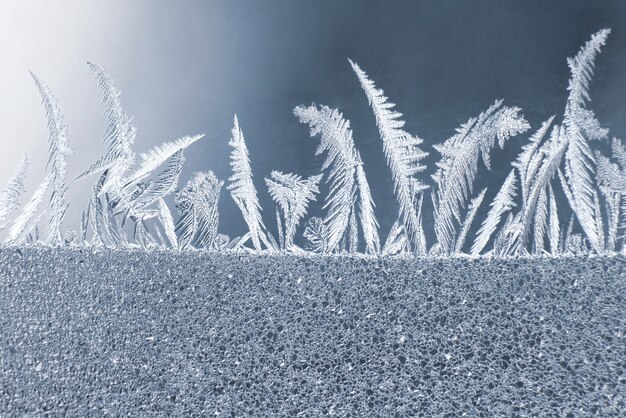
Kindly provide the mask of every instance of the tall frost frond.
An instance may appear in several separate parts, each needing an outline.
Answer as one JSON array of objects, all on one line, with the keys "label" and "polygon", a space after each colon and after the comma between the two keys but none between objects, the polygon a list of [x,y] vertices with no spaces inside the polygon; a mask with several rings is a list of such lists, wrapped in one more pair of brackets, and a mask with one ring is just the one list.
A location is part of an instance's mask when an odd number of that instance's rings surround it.
[{"label": "tall frost frond", "polygon": [[193,242],[194,246],[198,248],[214,248],[218,234],[219,220],[219,213],[218,209],[220,192],[223,185],[223,181],[217,179],[211,171],[200,177],[196,177],[196,189],[203,192],[195,195],[193,203],[196,208],[195,212],[197,220],[198,229],[198,233]]},{"label": "tall frost frond", "polygon": [[261,215],[261,207],[257,195],[257,191],[254,185],[252,171],[250,164],[249,154],[242,131],[239,126],[237,117],[235,114],[231,140],[229,143],[232,149],[230,157],[233,174],[229,179],[230,183],[227,187],[240,210],[249,229],[254,248],[258,251],[262,249],[261,243],[263,242],[268,248],[272,248],[265,235],[265,227]]},{"label": "tall frost frond", "polygon": [[516,160],[512,165],[518,169],[520,177],[522,199],[525,204],[529,192],[530,186],[534,177],[539,169],[544,156],[542,151],[541,144],[554,120],[554,115],[542,124],[542,126],[529,138],[529,143],[523,146],[521,151]]},{"label": "tall frost frond", "polygon": [[586,103],[591,100],[588,91],[590,81],[593,74],[595,58],[605,44],[607,38],[611,31],[610,29],[603,29],[592,35],[592,37],[581,49],[576,56],[568,59],[568,64],[571,73],[571,77],[569,81],[568,90],[570,93],[567,102],[567,107],[574,109],[584,108]]},{"label": "tall frost frond", "polygon": [[48,174],[36,190],[29,201],[24,207],[20,214],[13,223],[9,231],[9,233],[5,243],[9,245],[17,245],[26,242],[28,235],[35,226],[38,219],[37,213],[47,190],[52,180],[52,174]]},{"label": "tall frost frond", "polygon": [[526,245],[533,223],[534,219],[542,219],[536,217],[537,209],[546,210],[538,204],[542,194],[546,193],[551,180],[558,171],[564,153],[567,146],[567,140],[565,136],[565,129],[558,125],[553,127],[549,140],[543,144],[538,153],[542,156],[539,163],[539,168],[533,176],[528,178],[527,188],[527,195],[521,211],[522,233],[522,245]]},{"label": "tall frost frond", "polygon": [[62,241],[62,235],[60,231],[67,208],[66,198],[67,188],[66,182],[67,174],[67,164],[66,159],[72,152],[70,148],[67,132],[67,127],[59,108],[57,100],[47,85],[37,76],[34,73],[30,72],[42,100],[46,113],[49,136],[48,166],[52,174],[52,193],[50,199],[50,205],[48,209],[48,220],[47,229],[48,239],[51,245],[59,245]]},{"label": "tall frost frond", "polygon": [[118,224],[116,218],[115,220],[114,211],[108,194],[105,194],[104,199],[99,198],[97,203],[104,206],[104,221],[106,226],[106,230],[112,246],[114,248],[124,246],[121,229]]},{"label": "tall frost frond", "polygon": [[13,175],[9,180],[6,186],[0,194],[0,232],[6,227],[8,215],[20,207],[19,199],[21,194],[25,192],[24,182],[28,166],[28,158],[24,154],[16,170]]},{"label": "tall frost frond", "polygon": [[356,187],[355,172],[358,162],[354,146],[349,122],[344,120],[340,112],[323,105],[319,110],[317,106],[299,106],[294,109],[294,113],[301,122],[309,125],[311,137],[320,134],[320,144],[316,152],[316,156],[327,151],[327,155],[321,170],[328,170],[326,181],[330,187],[324,206],[328,211],[324,221],[328,228],[330,236],[330,247],[332,251],[336,249],[349,227],[350,217],[355,208],[356,196]]},{"label": "tall frost frond", "polygon": [[494,146],[496,139],[501,149],[508,139],[527,130],[530,126],[520,113],[520,108],[502,106],[502,101],[498,100],[486,111],[482,113],[476,118],[472,118],[457,130],[457,134],[442,143],[433,147],[442,154],[442,159],[437,163],[438,169],[433,178],[437,186],[436,192],[434,196],[435,210],[435,231],[437,238],[437,248],[444,253],[448,253],[454,250],[453,246],[456,238],[456,224],[461,222],[461,213],[472,190],[473,184],[478,168],[478,162],[481,157],[486,167],[490,170],[490,158],[489,153]]},{"label": "tall frost frond", "polygon": [[468,207],[467,213],[458,236],[455,246],[455,252],[460,253],[464,245],[467,234],[472,224],[478,210],[483,200],[487,190],[485,187],[474,199],[472,199]]},{"label": "tall frost frond", "polygon": [[94,186],[93,185],[92,197],[90,201],[90,205],[93,209],[92,226],[94,234],[92,240],[92,245],[98,247],[102,245],[109,245],[108,237],[105,219],[105,214],[104,207],[101,203],[99,196],[100,191],[107,178],[108,169],[102,173]]},{"label": "tall frost frond", "polygon": [[[309,203],[315,200],[319,190],[318,186],[322,176],[316,175],[305,179],[295,174],[272,171],[271,177],[265,179],[270,194],[272,198],[278,205],[282,211],[285,222],[285,231],[283,239],[284,242],[283,247],[287,249],[292,247],[297,227],[301,220],[306,215]],[[279,224],[279,233],[282,227]],[[280,220],[280,216],[276,219]]]},{"label": "tall frost frond", "polygon": [[322,219],[318,217],[312,217],[307,221],[303,235],[308,242],[307,247],[310,251],[324,254],[331,251],[330,244],[330,234],[326,225]]},{"label": "tall frost frond", "polygon": [[401,218],[413,246],[418,254],[422,254],[426,251],[422,246],[420,237],[423,233],[416,206],[419,199],[418,195],[429,187],[415,176],[427,168],[420,162],[429,154],[419,149],[423,142],[421,138],[411,135],[402,129],[405,123],[401,118],[402,114],[394,110],[395,104],[389,102],[382,89],[376,88],[375,84],[357,64],[349,60],[352,67],[357,76],[375,116],[388,166],[391,170],[394,183],[394,191],[399,205]]},{"label": "tall frost frond", "polygon": [[504,223],[503,227],[499,229],[494,238],[493,250],[488,253],[490,254],[500,256],[521,256],[528,255],[528,253],[522,244],[521,238],[522,228],[520,218],[520,213],[515,214],[509,213]]},{"label": "tall frost frond", "polygon": [[178,248],[184,249],[190,245],[197,232],[197,224],[196,209],[192,203],[187,199],[179,199],[177,194],[176,206],[178,213],[179,211],[180,216],[175,226],[175,233],[177,238]]},{"label": "tall frost frond", "polygon": [[121,102],[120,98],[121,92],[116,86],[112,77],[98,64],[88,62],[88,66],[94,74],[103,94],[103,99],[102,103],[107,121],[107,125],[104,137],[104,142],[107,147],[105,154],[86,171],[79,176],[80,178],[109,169],[108,181],[110,185],[102,191],[111,190],[115,193],[115,188],[119,186],[125,173],[133,164],[135,160],[135,155],[132,149],[136,135],[136,129],[132,122],[132,118],[128,115]]},{"label": "tall frost frond", "polygon": [[515,172],[511,171],[505,180],[502,186],[494,199],[490,205],[490,209],[478,232],[471,249],[471,254],[475,256],[480,254],[487,244],[493,235],[501,221],[502,215],[506,213],[516,206],[514,200],[516,196],[516,181]]},{"label": "tall frost frond", "polygon": [[157,238],[155,238],[146,221],[152,217],[156,216],[156,213],[151,213],[147,214],[143,214],[135,220],[135,229],[134,238],[141,248],[144,249],[154,248],[154,247],[158,246]]},{"label": "tall frost frond", "polygon": [[183,249],[189,245],[199,248],[216,248],[216,240],[218,235],[219,217],[218,209],[220,192],[224,182],[220,180],[211,171],[195,173],[185,186],[176,193],[176,207],[181,216],[175,227],[175,233],[178,238],[179,248]]},{"label": "tall frost frond", "polygon": [[601,191],[604,196],[606,201],[607,217],[607,225],[608,223],[606,242],[608,251],[616,251],[618,240],[618,232],[620,225],[620,214],[623,209],[621,203],[624,195],[601,187]]},{"label": "tall frost frond", "polygon": [[364,172],[357,178],[357,167],[363,165],[361,158],[354,145],[353,136],[350,124],[337,109],[332,109],[327,106],[312,105],[308,107],[300,106],[294,107],[294,113],[301,122],[309,125],[311,138],[320,134],[320,144],[316,151],[316,155],[326,152],[326,158],[322,167],[323,171],[327,170],[326,181],[329,185],[329,193],[325,201],[324,208],[328,210],[324,221],[330,235],[330,250],[335,251],[346,246],[356,246],[357,236],[356,213],[358,209],[361,220],[361,227],[365,236],[368,253],[378,253],[379,247],[377,229],[377,223],[373,214],[373,203]]},{"label": "tall frost frond", "polygon": [[281,219],[281,215],[278,206],[275,209],[277,225],[278,233],[278,238],[279,248],[284,249],[286,248],[285,237],[285,235],[283,227],[283,223],[284,223]]},{"label": "tall frost frond", "polygon": [[565,156],[565,173],[570,187],[574,205],[572,207],[587,237],[596,251],[602,251],[601,232],[598,225],[601,220],[596,218],[596,209],[597,203],[594,198],[594,186],[595,158],[588,142],[589,139],[599,139],[606,135],[595,120],[592,113],[585,108],[590,99],[588,88],[593,72],[595,59],[601,48],[605,43],[611,30],[603,29],[592,36],[575,57],[567,59],[571,74],[568,88],[569,94],[566,105],[563,123],[565,127],[568,144]]}]

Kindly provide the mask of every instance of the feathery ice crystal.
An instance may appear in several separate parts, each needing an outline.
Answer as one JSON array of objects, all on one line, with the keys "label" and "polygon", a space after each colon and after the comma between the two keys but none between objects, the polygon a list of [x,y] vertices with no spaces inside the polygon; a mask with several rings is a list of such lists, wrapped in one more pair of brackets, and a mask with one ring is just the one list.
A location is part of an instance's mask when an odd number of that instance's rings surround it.
[{"label": "feathery ice crystal", "polygon": [[[381,245],[381,233],[363,159],[356,147],[350,122],[340,111],[323,105],[297,106],[292,113],[309,128],[311,137],[319,137],[318,154],[326,154],[319,174],[304,178],[297,174],[274,171],[265,179],[267,191],[276,204],[277,240],[265,223],[244,135],[236,115],[230,141],[232,174],[226,187],[240,210],[249,232],[233,239],[219,232],[219,199],[224,182],[210,172],[197,172],[185,186],[177,190],[186,150],[203,136],[188,136],[160,145],[138,157],[133,149],[137,130],[121,102],[121,94],[112,77],[98,64],[88,63],[102,91],[107,124],[104,136],[105,153],[76,179],[98,175],[80,224],[80,232],[62,230],[67,208],[67,159],[71,154],[67,130],[58,102],[51,90],[37,75],[31,74],[44,105],[49,133],[47,174],[19,214],[12,218],[19,208],[27,167],[26,156],[0,195],[0,232],[6,229],[5,245],[20,245],[38,242],[52,246],[73,245],[120,247],[225,250],[308,253],[447,255],[455,254],[508,256],[580,254],[626,252],[626,148],[617,137],[611,142],[612,157],[604,156],[592,143],[607,140],[609,135],[589,108],[589,87],[596,58],[611,32],[606,28],[592,35],[575,56],[567,60],[571,75],[562,119],[551,116],[527,139],[498,192],[486,208],[484,202],[488,189],[474,191],[475,180],[482,170],[490,170],[491,153],[497,144],[503,149],[511,138],[519,139],[531,128],[518,107],[505,106],[501,100],[460,126],[448,140],[432,146],[441,156],[427,182],[426,139],[406,131],[402,115],[355,61],[348,60],[373,112],[397,201],[397,219]],[[322,178],[328,187],[321,216],[307,216],[309,204],[318,198]],[[433,200],[434,230],[426,232],[422,217],[425,199]],[[173,194],[180,217],[176,221],[164,199]],[[49,193],[47,211],[39,207]],[[304,248],[297,244],[300,239],[307,241]],[[44,237],[39,235],[40,226],[46,229]],[[486,210],[485,219],[475,219]]]}]

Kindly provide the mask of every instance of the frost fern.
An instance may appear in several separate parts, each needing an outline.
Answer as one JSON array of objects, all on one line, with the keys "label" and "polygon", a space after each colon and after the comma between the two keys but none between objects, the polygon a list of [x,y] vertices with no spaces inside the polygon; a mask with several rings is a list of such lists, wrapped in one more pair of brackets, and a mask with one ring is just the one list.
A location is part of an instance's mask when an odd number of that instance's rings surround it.
[{"label": "frost fern", "polygon": [[412,246],[417,254],[422,254],[427,250],[423,247],[424,237],[421,220],[418,216],[417,205],[421,195],[429,187],[415,176],[425,170],[425,166],[419,162],[429,154],[419,149],[424,141],[417,136],[413,136],[402,129],[405,123],[401,118],[402,114],[393,110],[395,104],[389,102],[382,89],[377,89],[374,83],[357,64],[350,60],[349,61],[358,78],[371,106],[375,116],[385,155],[393,177],[394,189],[400,210],[400,216]]}]

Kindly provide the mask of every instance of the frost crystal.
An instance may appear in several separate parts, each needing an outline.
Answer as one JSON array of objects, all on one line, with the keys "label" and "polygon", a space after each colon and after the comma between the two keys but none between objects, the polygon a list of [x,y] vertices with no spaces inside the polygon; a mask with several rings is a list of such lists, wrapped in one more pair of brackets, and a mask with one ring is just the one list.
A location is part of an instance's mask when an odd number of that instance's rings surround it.
[{"label": "frost crystal", "polygon": [[525,119],[519,115],[520,108],[502,106],[502,101],[498,101],[487,110],[476,118],[472,118],[457,130],[457,134],[441,144],[433,147],[442,154],[442,160],[437,164],[438,169],[433,178],[436,184],[436,192],[433,196],[435,207],[435,230],[437,238],[436,250],[445,254],[453,251],[456,238],[456,228],[455,223],[461,222],[461,211],[465,206],[478,170],[478,160],[482,157],[486,167],[490,169],[490,159],[489,154],[497,139],[499,147],[503,147],[506,140],[527,130],[529,126]]},{"label": "frost crystal", "polygon": [[330,236],[329,243],[330,251],[339,251],[351,248],[356,249],[358,237],[357,225],[355,213],[358,209],[362,230],[366,244],[366,252],[375,254],[379,252],[380,247],[378,233],[378,224],[373,211],[374,206],[368,183],[363,171],[356,168],[363,165],[360,155],[355,148],[349,121],[345,120],[339,111],[325,106],[318,107],[314,105],[307,107],[299,106],[294,109],[294,113],[301,122],[309,125],[311,137],[319,134],[321,141],[316,154],[327,153],[322,169],[327,171],[326,181],[330,187],[330,191],[325,201],[324,208],[328,210],[327,214],[324,220]]},{"label": "frost crystal", "polygon": [[422,254],[427,250],[423,247],[424,235],[417,205],[421,198],[420,194],[429,187],[416,177],[416,174],[425,170],[425,166],[419,162],[429,154],[420,150],[423,140],[417,136],[413,136],[402,129],[405,123],[401,120],[402,114],[393,110],[395,104],[388,102],[383,90],[376,88],[374,84],[357,64],[349,60],[352,67],[357,76],[373,110],[383,144],[383,149],[393,177],[395,191],[400,209],[400,216],[406,229],[409,233],[410,241],[417,254]]},{"label": "frost crystal", "polygon": [[51,171],[52,177],[51,183],[53,191],[50,198],[49,216],[47,228],[48,228],[48,238],[51,245],[59,245],[62,241],[61,227],[64,219],[68,204],[66,202],[67,187],[66,183],[67,171],[67,164],[66,159],[72,152],[70,148],[67,133],[67,128],[60,112],[56,98],[45,83],[38,78],[33,72],[30,73],[41,96],[46,112],[49,135],[49,152],[48,165]]},{"label": "frost crystal", "polygon": [[[197,248],[217,248],[216,240],[218,233],[219,217],[218,212],[219,196],[223,183],[215,177],[212,171],[196,173],[186,186],[176,193],[176,207],[181,216],[175,228],[178,245],[182,249],[191,244]],[[162,212],[169,226],[171,215],[168,216],[167,206],[162,202]],[[171,230],[166,236],[171,236]],[[168,231],[168,225],[165,230]],[[175,240],[170,238],[171,242]]]},{"label": "frost crystal", "polygon": [[500,190],[490,205],[490,210],[478,233],[471,250],[471,255],[478,255],[485,247],[494,233],[500,221],[503,214],[515,207],[514,199],[516,195],[515,188],[515,172],[511,171],[502,186]]},{"label": "frost crystal", "polygon": [[602,230],[600,226],[602,215],[596,212],[597,196],[592,192],[594,188],[592,179],[594,174],[595,159],[588,142],[589,139],[600,139],[606,136],[606,132],[601,131],[592,113],[585,109],[586,102],[590,100],[588,91],[588,87],[593,71],[595,58],[606,41],[611,30],[603,29],[593,35],[576,56],[568,59],[571,75],[568,88],[570,93],[568,98],[564,116],[565,135],[567,139],[567,147],[565,155],[565,172],[571,191],[571,203],[582,228],[594,248],[598,251],[602,251],[604,246],[601,239]]},{"label": "frost crystal", "polygon": [[267,239],[265,227],[261,214],[261,207],[258,200],[256,188],[253,182],[253,178],[247,146],[236,115],[235,114],[231,140],[229,143],[232,149],[231,156],[231,165],[233,173],[229,180],[231,182],[228,187],[232,197],[241,211],[245,221],[248,226],[251,240],[255,249],[262,250],[262,243],[269,249],[273,249],[276,247]]},{"label": "frost crystal", "polygon": [[0,192],[0,232],[7,226],[7,216],[16,210],[20,207],[19,199],[21,194],[25,192],[24,182],[28,166],[28,160],[25,154],[13,175],[2,192]]},{"label": "frost crystal", "polygon": [[285,225],[283,249],[290,248],[294,245],[293,240],[295,236],[297,227],[302,218],[306,215],[309,202],[316,199],[316,195],[319,191],[318,185],[322,175],[312,176],[304,180],[299,176],[295,174],[287,174],[277,171],[273,171],[270,178],[265,179],[271,196],[281,209]]}]

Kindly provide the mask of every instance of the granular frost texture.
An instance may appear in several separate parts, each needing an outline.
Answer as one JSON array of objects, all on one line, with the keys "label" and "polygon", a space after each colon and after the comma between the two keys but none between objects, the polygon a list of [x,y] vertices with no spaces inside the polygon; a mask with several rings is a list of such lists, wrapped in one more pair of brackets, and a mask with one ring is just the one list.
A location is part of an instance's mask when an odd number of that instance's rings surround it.
[{"label": "granular frost texture", "polygon": [[201,415],[232,416],[445,416],[511,416],[617,416],[626,409],[626,308],[626,259],[622,256],[506,259],[309,257],[240,255],[235,253],[99,251],[41,248],[21,248],[0,251],[0,415],[142,416]]}]

